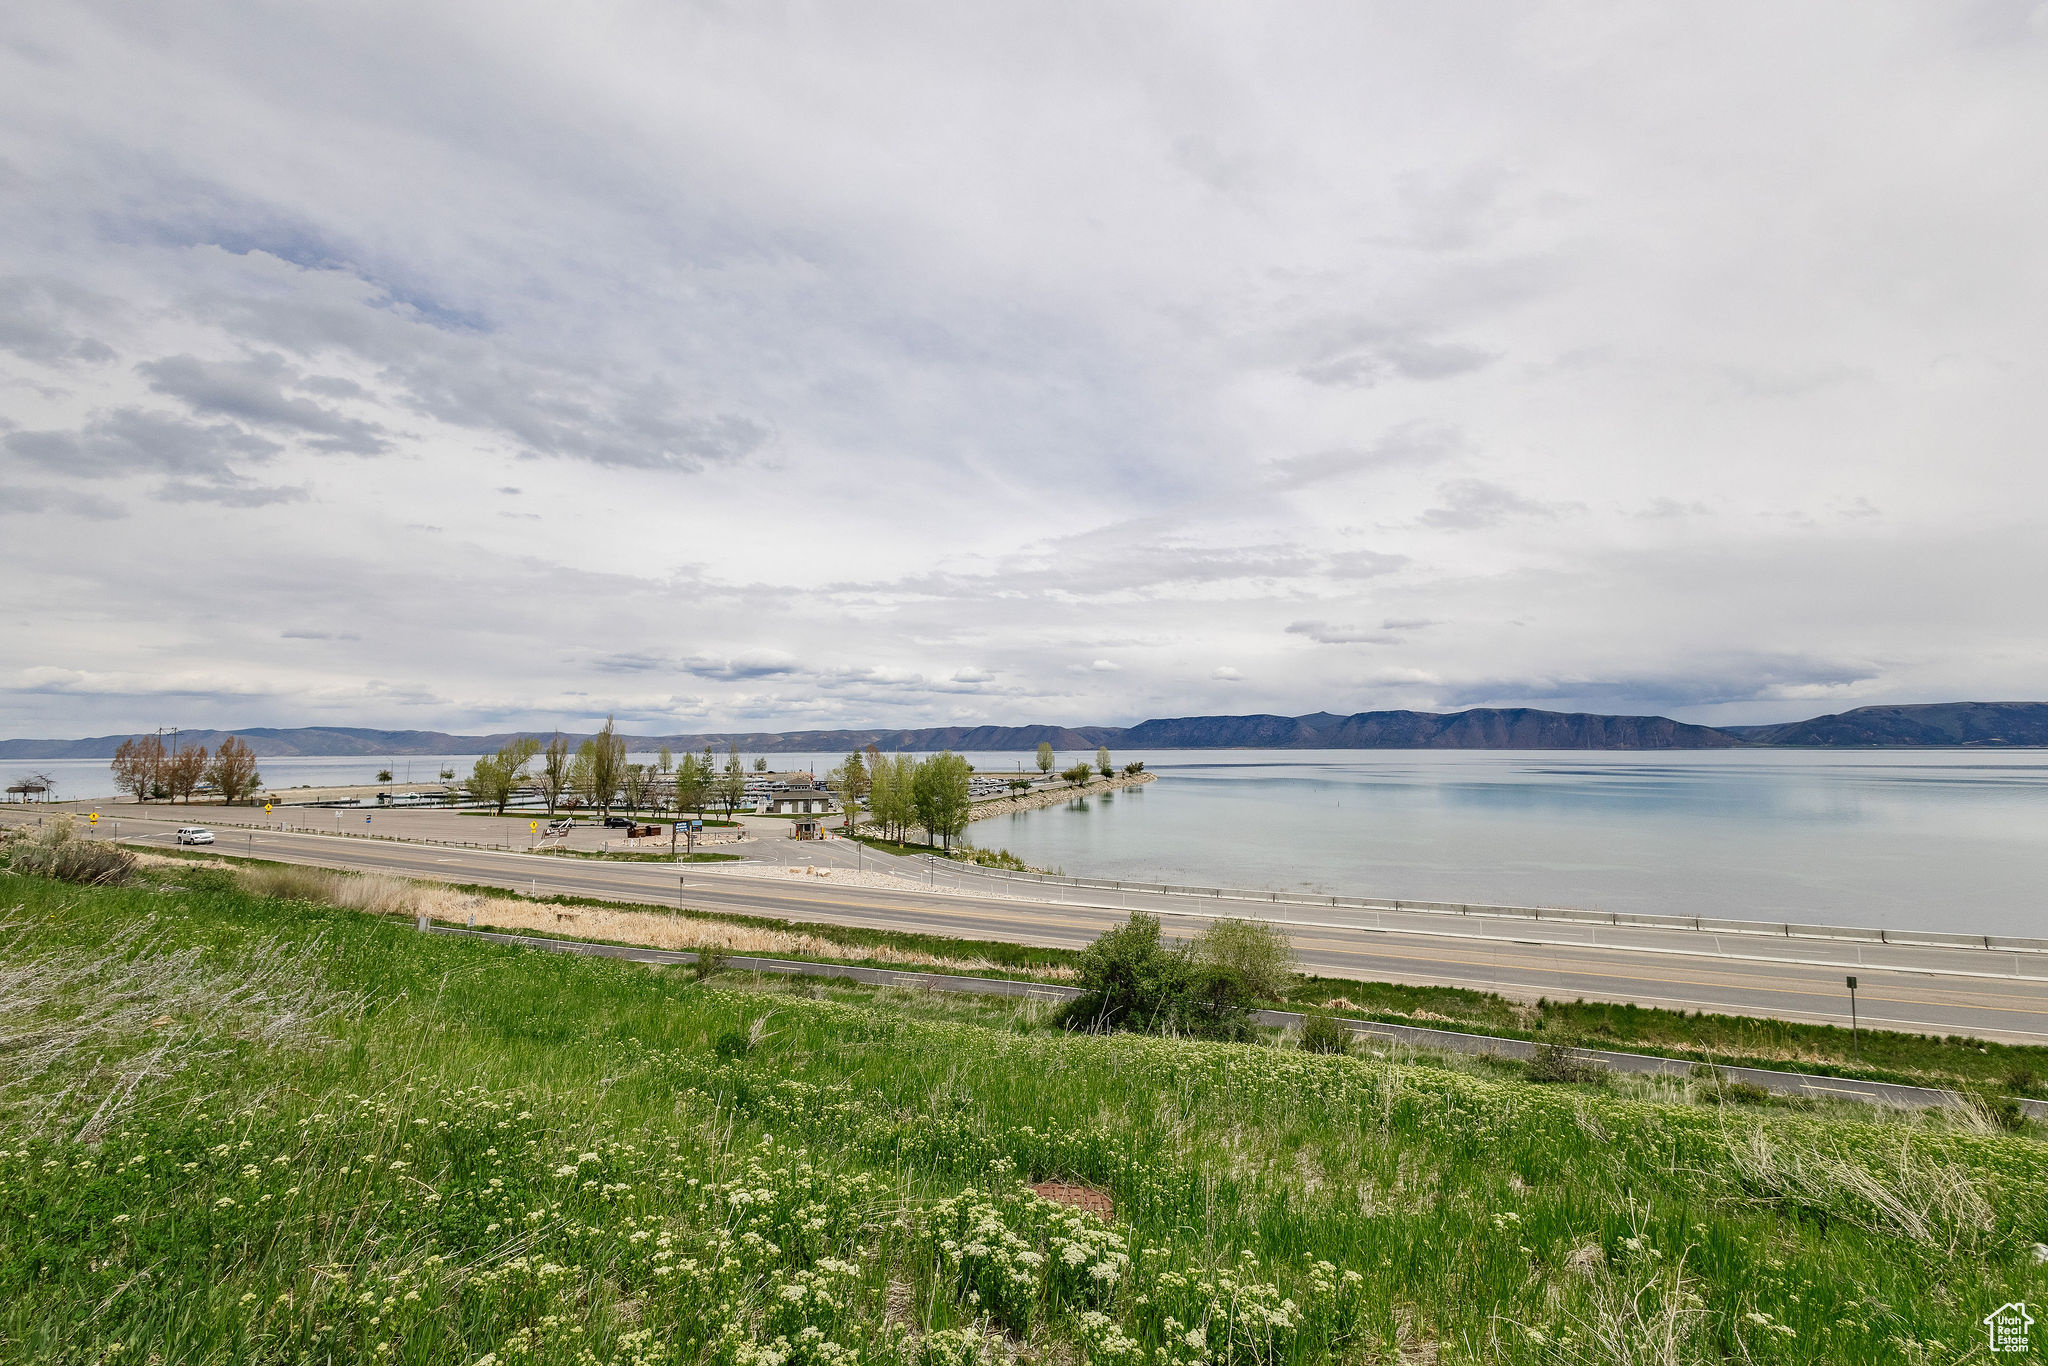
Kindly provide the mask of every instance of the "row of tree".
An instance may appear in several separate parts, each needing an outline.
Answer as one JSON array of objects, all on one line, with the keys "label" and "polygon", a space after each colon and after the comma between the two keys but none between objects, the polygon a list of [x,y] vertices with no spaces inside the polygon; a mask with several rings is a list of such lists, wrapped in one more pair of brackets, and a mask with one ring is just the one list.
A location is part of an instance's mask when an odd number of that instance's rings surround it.
[{"label": "row of tree", "polygon": [[883,756],[871,747],[866,754],[855,753],[829,777],[850,817],[856,804],[864,801],[872,821],[887,838],[902,840],[913,827],[925,830],[927,844],[943,840],[949,850],[951,839],[964,832],[971,810],[971,767],[961,756],[948,751],[918,759],[906,754]]},{"label": "row of tree", "polygon": [[490,805],[501,815],[514,793],[529,785],[537,790],[552,817],[563,806],[596,808],[608,816],[616,804],[632,811],[648,810],[702,813],[717,806],[729,816],[745,801],[746,774],[736,748],[731,746],[722,769],[708,745],[700,755],[685,753],[680,761],[664,746],[655,764],[628,763],[625,744],[610,716],[598,734],[573,747],[558,731],[545,746],[530,738],[517,739],[491,755],[481,756],[463,787],[473,799]]},{"label": "row of tree", "polygon": [[200,745],[167,752],[158,735],[134,737],[119,744],[111,765],[115,785],[137,801],[190,799],[203,784],[207,785],[227,804],[252,799],[262,783],[254,751],[238,737],[228,736],[212,754]]}]

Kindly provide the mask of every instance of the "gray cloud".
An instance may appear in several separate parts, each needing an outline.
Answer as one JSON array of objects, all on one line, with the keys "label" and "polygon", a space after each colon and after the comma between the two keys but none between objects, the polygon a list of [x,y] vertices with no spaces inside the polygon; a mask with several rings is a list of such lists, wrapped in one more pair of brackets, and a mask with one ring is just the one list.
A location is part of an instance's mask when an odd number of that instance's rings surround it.
[{"label": "gray cloud", "polygon": [[61,513],[96,521],[119,519],[128,515],[125,508],[112,500],[71,490],[0,484],[0,515],[20,515],[50,513]]},{"label": "gray cloud", "polygon": [[378,455],[393,448],[376,424],[349,417],[284,391],[287,385],[299,385],[302,377],[280,356],[269,352],[238,361],[209,362],[190,355],[173,356],[137,365],[156,392],[183,399],[198,415],[227,417],[259,427],[300,434],[316,449],[362,455]]},{"label": "gray cloud", "polygon": [[1383,631],[1373,632],[1354,627],[1334,626],[1322,621],[1306,620],[1293,622],[1285,628],[1286,633],[1304,636],[1320,644],[1357,644],[1398,645],[1402,643],[1400,636]]},{"label": "gray cloud", "polygon": [[63,281],[18,277],[0,278],[0,349],[31,361],[61,367],[75,362],[102,364],[115,358],[115,353],[104,342],[75,330],[74,321],[81,315],[104,317],[108,305],[90,292]]},{"label": "gray cloud", "polygon": [[[2048,188],[2011,171],[2048,158],[2048,95],[2022,5],[1871,26],[1828,7],[1772,12],[1770,42],[1807,80],[1757,62],[1754,14],[1666,8],[1604,29],[1541,10],[1504,25],[1451,7],[1411,22],[1361,6],[1264,16],[1175,10],[1076,47],[1044,13],[987,10],[947,25],[886,6],[789,27],[746,7],[628,6],[611,30],[576,15],[283,11],[253,21],[231,5],[217,24],[27,6],[0,47],[0,411],[0,506],[18,564],[61,566],[63,593],[15,607],[0,650],[1,733],[106,731],[177,713],[197,722],[548,726],[627,715],[692,725],[1142,719],[1145,715],[1523,701],[1761,720],[1852,700],[2031,694],[2048,668],[2048,468],[2036,457],[2048,399],[2028,367],[2048,305]],[[330,649],[276,634],[303,622],[358,639]],[[1911,108],[1916,135],[1864,144]]]},{"label": "gray cloud", "polygon": [[1526,497],[1504,486],[1485,480],[1469,478],[1449,482],[1438,489],[1441,505],[1425,509],[1421,515],[1421,524],[1432,528],[1461,530],[1493,527],[1510,518],[1555,518],[1563,508]]},{"label": "gray cloud", "polygon": [[1367,447],[1351,449],[1340,448],[1271,461],[1273,487],[1284,489],[1300,488],[1335,478],[1388,469],[1422,467],[1439,463],[1464,448],[1463,438],[1456,429],[1411,423],[1395,429]]},{"label": "gray cloud", "polygon": [[83,427],[73,431],[15,431],[0,439],[8,453],[54,472],[95,479],[155,473],[227,481],[238,478],[229,461],[266,461],[279,451],[277,444],[228,422],[203,425],[158,412],[126,407],[96,415]]}]

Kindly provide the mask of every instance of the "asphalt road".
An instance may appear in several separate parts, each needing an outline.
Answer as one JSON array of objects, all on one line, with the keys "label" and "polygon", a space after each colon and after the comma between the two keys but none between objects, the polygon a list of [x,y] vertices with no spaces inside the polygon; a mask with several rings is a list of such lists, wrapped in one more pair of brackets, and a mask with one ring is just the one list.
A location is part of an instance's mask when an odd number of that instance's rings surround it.
[{"label": "asphalt road", "polygon": [[[1261,913],[1288,926],[1304,968],[1318,974],[1360,980],[1477,988],[1521,999],[1576,998],[1823,1023],[1849,1023],[1844,967],[1860,976],[1859,1019],[1869,1027],[2048,1044],[2048,956],[1956,949],[1933,950],[1847,944],[1795,944],[1677,930],[1634,932],[1626,942],[1586,942],[1579,930],[1483,917],[1392,918],[1369,911],[1343,911],[1105,893],[1105,903],[1008,899],[979,891],[900,891],[720,874],[715,865],[612,863],[329,835],[233,830],[214,812],[193,815],[220,833],[220,852],[526,891],[1060,947],[1080,947],[1137,908],[1160,912],[1171,930],[1192,935],[1210,916]],[[123,835],[162,847],[175,827],[193,817],[143,818],[127,807],[120,814]],[[886,858],[844,845],[811,845],[804,856],[835,863]],[[35,813],[12,811],[0,820],[20,820]]]}]

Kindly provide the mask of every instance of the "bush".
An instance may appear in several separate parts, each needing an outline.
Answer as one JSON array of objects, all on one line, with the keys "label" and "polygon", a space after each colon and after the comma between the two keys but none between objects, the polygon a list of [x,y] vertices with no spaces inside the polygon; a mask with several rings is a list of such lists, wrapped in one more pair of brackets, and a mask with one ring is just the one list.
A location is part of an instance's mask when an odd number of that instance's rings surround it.
[{"label": "bush", "polygon": [[2042,1090],[2041,1080],[2037,1073],[2027,1066],[2018,1066],[2009,1071],[2004,1080],[2004,1086],[2009,1093],[2016,1096],[2034,1096],[2040,1094]]},{"label": "bush", "polygon": [[38,827],[18,827],[8,831],[8,865],[13,871],[81,884],[103,886],[121,885],[129,880],[136,863],[132,853],[108,841],[80,836],[72,819],[66,815]]},{"label": "bush", "polygon": [[1991,1091],[1983,1091],[1970,1095],[1970,1099],[1992,1126],[2010,1132],[2024,1131],[2029,1126],[2029,1114],[2016,1098]]},{"label": "bush", "polygon": [[1207,1038],[1240,1039],[1250,1038],[1250,1014],[1258,998],[1236,965],[1200,957],[1193,948],[1172,949],[1163,944],[1158,919],[1136,911],[1124,925],[1103,934],[1083,952],[1077,975],[1083,994],[1063,1008],[1057,1020],[1066,1028],[1093,1030],[1125,1029],[1161,1033],[1185,1033]]},{"label": "bush", "polygon": [[1287,933],[1267,922],[1245,919],[1223,919],[1212,922],[1195,941],[1194,952],[1201,965],[1235,974],[1254,998],[1276,1002],[1285,1001],[1298,968]]},{"label": "bush", "polygon": [[698,945],[695,950],[694,975],[696,981],[703,982],[725,969],[730,955],[723,947],[707,943]]},{"label": "bush", "polygon": [[1601,1084],[1607,1079],[1607,1069],[1597,1062],[1583,1056],[1567,1046],[1556,1044],[1539,1044],[1526,1065],[1527,1080],[1540,1083],[1583,1084]]},{"label": "bush", "polygon": [[1299,1037],[1299,1045],[1304,1051],[1320,1054],[1348,1054],[1353,1046],[1354,1038],[1352,1031],[1330,1013],[1319,1011],[1305,1014]]},{"label": "bush", "polygon": [[1060,776],[1071,784],[1078,787],[1084,785],[1090,780],[1093,771],[1087,763],[1080,763],[1062,771]]}]

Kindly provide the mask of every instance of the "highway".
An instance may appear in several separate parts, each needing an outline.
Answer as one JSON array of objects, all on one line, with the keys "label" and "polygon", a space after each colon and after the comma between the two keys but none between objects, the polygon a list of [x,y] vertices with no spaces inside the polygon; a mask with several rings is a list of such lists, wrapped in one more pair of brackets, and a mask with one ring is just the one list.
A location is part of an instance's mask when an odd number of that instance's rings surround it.
[{"label": "highway", "polygon": [[[1845,974],[1859,976],[1858,1017],[1866,1027],[2048,1044],[2048,954],[1775,939],[1684,930],[1633,930],[1602,942],[1584,927],[1475,916],[1388,915],[1381,912],[1060,889],[1061,900],[1027,900],[992,893],[993,880],[955,873],[962,890],[915,891],[752,877],[717,870],[718,865],[610,862],[315,833],[233,829],[218,808],[160,818],[123,807],[119,816],[125,841],[162,848],[178,824],[201,821],[219,832],[221,853],[558,895],[1057,947],[1080,947],[1139,908],[1161,914],[1170,932],[1191,936],[1212,916],[1257,914],[1287,926],[1304,969],[1321,975],[1358,980],[1475,988],[1519,999],[1584,999],[1842,1025],[1850,1022]],[[798,845],[804,856],[841,867],[855,860],[922,875],[921,861],[891,859],[842,843]],[[0,815],[15,822],[36,814],[18,809]]]}]

